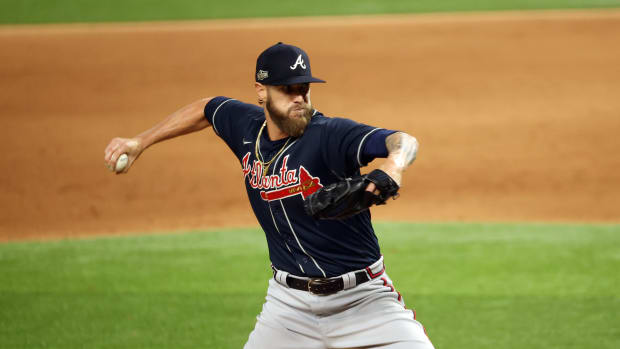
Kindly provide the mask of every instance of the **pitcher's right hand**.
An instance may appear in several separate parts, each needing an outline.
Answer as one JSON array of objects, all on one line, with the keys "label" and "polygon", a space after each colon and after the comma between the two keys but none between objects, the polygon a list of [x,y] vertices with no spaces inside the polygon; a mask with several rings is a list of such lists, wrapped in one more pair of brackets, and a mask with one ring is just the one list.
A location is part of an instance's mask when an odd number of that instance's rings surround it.
[{"label": "pitcher's right hand", "polygon": [[[105,150],[105,154],[104,161],[107,168],[111,171],[119,174],[128,172],[129,169],[133,163],[139,156],[143,150],[141,143],[137,138],[120,138],[118,137],[111,140]],[[117,159],[124,153],[128,155],[128,163],[121,171],[117,172],[115,170]]]}]

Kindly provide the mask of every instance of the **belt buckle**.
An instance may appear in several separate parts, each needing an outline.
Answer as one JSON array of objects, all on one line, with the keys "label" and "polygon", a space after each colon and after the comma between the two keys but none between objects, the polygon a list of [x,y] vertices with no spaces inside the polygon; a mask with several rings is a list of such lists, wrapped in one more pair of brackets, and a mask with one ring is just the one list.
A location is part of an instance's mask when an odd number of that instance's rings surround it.
[{"label": "belt buckle", "polygon": [[335,280],[324,278],[311,278],[308,282],[308,292],[315,295],[326,295],[333,294],[339,291],[325,286],[331,285]]}]

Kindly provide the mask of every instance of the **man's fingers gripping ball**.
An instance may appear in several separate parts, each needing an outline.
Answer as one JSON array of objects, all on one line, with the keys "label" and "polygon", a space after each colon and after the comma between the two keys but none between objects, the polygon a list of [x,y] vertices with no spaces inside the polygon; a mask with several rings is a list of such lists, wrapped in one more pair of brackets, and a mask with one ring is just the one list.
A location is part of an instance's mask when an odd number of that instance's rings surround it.
[{"label": "man's fingers gripping ball", "polygon": [[139,142],[134,139],[114,138],[106,148],[104,161],[106,166],[110,171],[118,174],[127,172],[132,163],[139,154]]},{"label": "man's fingers gripping ball", "polygon": [[124,170],[128,163],[128,159],[129,159],[127,154],[123,153],[118,159],[116,162],[115,168],[115,172],[120,172]]}]

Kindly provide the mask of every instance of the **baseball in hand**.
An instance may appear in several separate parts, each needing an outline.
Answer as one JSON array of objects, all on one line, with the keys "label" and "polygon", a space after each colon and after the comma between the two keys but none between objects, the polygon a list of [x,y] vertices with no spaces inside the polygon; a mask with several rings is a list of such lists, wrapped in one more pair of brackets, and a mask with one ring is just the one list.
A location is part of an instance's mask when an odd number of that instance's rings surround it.
[{"label": "baseball in hand", "polygon": [[115,168],[115,172],[120,172],[124,170],[128,163],[128,155],[124,153],[125,154],[120,155],[116,163]]}]

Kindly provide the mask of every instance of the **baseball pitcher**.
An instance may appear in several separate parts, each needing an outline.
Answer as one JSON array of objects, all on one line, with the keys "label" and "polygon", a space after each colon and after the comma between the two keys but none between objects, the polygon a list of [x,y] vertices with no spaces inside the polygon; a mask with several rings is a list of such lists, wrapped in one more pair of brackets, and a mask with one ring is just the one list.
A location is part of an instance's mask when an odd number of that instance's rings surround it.
[{"label": "baseball pitcher", "polygon": [[[175,112],[150,129],[132,138],[114,138],[105,150],[105,165],[116,173],[126,173],[144,150],[158,142],[209,127],[225,142],[239,161],[252,208],[266,236],[273,273],[262,310],[245,346],[246,349],[267,348],[385,348],[433,348],[422,325],[415,318],[415,311],[406,308],[402,296],[395,288],[385,269],[377,238],[373,230],[369,208],[397,197],[403,172],[416,158],[418,143],[415,138],[405,133],[370,126],[347,119],[327,117],[313,107],[310,98],[310,83],[325,83],[312,75],[308,55],[299,47],[278,43],[261,52],[256,62],[255,85],[259,106],[220,96],[196,101]],[[376,158],[385,158],[379,169],[362,176],[360,169]],[[121,164],[116,163],[123,154]]]}]

